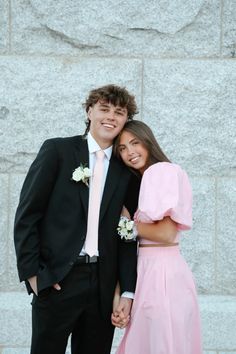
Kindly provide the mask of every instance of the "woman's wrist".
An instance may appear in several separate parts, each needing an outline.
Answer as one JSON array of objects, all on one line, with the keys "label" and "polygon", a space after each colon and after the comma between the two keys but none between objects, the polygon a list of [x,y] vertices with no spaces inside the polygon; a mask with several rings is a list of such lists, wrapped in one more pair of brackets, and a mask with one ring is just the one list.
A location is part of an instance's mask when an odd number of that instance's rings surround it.
[{"label": "woman's wrist", "polygon": [[135,236],[136,239],[138,235],[138,223],[135,221],[134,220],[133,227],[133,233]]}]

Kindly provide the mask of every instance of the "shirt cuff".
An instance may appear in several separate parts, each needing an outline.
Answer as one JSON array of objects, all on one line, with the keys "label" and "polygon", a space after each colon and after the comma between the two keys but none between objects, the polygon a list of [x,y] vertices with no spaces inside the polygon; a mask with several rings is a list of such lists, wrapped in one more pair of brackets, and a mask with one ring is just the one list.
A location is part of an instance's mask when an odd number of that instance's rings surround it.
[{"label": "shirt cuff", "polygon": [[134,293],[126,291],[122,293],[121,297],[130,298],[130,299],[134,299]]}]

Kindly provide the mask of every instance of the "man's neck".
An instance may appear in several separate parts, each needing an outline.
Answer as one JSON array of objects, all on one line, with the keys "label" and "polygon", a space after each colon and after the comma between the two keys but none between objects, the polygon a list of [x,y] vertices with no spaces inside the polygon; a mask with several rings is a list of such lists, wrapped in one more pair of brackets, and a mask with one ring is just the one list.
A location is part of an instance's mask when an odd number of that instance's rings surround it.
[{"label": "man's neck", "polygon": [[112,142],[110,141],[98,141],[93,135],[90,131],[88,132],[92,135],[91,136],[96,142],[102,150],[104,150],[112,146],[113,144],[113,140]]}]

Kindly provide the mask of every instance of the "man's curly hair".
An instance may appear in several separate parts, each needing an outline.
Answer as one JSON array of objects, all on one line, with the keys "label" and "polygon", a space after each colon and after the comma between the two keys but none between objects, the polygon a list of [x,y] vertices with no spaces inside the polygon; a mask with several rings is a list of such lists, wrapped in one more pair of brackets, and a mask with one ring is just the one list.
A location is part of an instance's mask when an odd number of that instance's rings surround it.
[{"label": "man's curly hair", "polygon": [[[94,106],[98,101],[102,101],[113,104],[115,106],[119,106],[127,109],[128,115],[128,121],[133,119],[134,115],[138,113],[137,106],[135,101],[135,97],[128,92],[126,88],[117,86],[113,84],[109,84],[96,89],[91,90],[88,97],[83,105],[87,113],[89,108]],[[86,126],[86,130],[85,131],[84,136],[86,136],[89,130],[90,126],[90,121],[88,118],[85,122]]]}]

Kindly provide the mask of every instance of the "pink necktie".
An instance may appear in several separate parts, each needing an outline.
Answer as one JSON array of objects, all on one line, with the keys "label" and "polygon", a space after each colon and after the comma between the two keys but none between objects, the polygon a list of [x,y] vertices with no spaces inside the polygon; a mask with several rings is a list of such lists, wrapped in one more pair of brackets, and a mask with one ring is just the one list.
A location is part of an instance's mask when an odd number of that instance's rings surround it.
[{"label": "pink necktie", "polygon": [[93,174],[91,186],[92,190],[90,191],[88,215],[87,232],[85,244],[85,249],[86,253],[90,256],[96,255],[98,250],[98,234],[99,216],[101,200],[101,192],[103,177],[104,166],[103,162],[104,158],[104,150],[100,150],[96,152],[96,159]]}]

